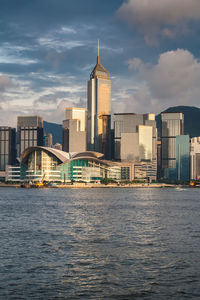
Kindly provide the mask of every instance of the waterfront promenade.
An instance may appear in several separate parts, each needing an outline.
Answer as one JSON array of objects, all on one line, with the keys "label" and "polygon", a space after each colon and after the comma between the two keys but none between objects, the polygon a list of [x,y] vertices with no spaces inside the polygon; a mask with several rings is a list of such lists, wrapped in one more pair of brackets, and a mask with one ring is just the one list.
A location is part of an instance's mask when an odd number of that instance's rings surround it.
[{"label": "waterfront promenade", "polygon": [[[150,184],[146,183],[141,183],[119,184],[115,183],[104,185],[106,184],[90,183],[77,183],[79,182],[71,184],[66,184],[58,185],[51,187],[44,187],[47,188],[170,188],[185,187],[189,187],[187,186],[180,185],[161,183],[154,183]],[[3,187],[7,187],[20,188],[20,184],[14,184],[0,183],[0,188]]]}]

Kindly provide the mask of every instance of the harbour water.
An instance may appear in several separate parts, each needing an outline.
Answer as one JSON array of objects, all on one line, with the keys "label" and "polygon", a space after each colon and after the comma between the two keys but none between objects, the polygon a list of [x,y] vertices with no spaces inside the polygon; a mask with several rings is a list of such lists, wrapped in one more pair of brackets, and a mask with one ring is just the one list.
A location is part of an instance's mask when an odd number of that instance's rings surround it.
[{"label": "harbour water", "polygon": [[0,255],[0,299],[123,299],[200,299],[200,189],[187,189],[183,190],[169,189],[134,188],[129,189],[28,189],[0,188],[0,234],[1,238]]}]

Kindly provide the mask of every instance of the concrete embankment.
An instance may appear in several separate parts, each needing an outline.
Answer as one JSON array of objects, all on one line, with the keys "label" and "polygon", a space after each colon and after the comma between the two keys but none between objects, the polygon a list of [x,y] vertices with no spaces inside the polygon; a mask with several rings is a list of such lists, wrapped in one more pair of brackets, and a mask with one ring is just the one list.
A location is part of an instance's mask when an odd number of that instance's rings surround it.
[{"label": "concrete embankment", "polygon": [[4,188],[8,187],[12,187],[16,188],[20,187],[20,184],[12,184],[0,183],[0,187],[6,187]]},{"label": "concrete embankment", "polygon": [[[148,183],[134,184],[110,184],[106,185],[102,184],[81,183],[73,183],[72,185],[68,184],[64,185],[59,185],[47,187],[41,187],[44,188],[166,188],[189,187],[187,186],[175,185],[162,183],[146,184]],[[20,188],[21,185],[19,184],[12,184],[0,183],[0,187],[7,187]],[[28,185],[27,188],[29,188]]]},{"label": "concrete embankment", "polygon": [[121,185],[115,184],[110,184],[106,185],[102,184],[91,184],[79,183],[75,183],[72,185],[59,185],[56,187],[63,188],[161,188],[168,187],[173,188],[178,187],[177,185],[167,184],[162,183],[154,184],[145,184],[147,183],[139,184],[119,184]]}]

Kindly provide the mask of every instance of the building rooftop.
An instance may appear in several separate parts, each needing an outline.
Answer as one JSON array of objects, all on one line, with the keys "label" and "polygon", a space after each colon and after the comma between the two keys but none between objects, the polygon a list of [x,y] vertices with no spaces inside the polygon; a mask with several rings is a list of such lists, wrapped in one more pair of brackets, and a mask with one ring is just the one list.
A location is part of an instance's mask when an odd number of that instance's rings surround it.
[{"label": "building rooftop", "polygon": [[51,153],[56,156],[55,157],[59,159],[61,163],[63,163],[67,161],[72,159],[85,158],[92,158],[99,159],[103,157],[103,154],[98,152],[91,151],[79,152],[67,152],[53,148],[40,146],[36,146],[34,147],[30,147],[24,150],[22,154],[21,155],[21,162],[24,163],[28,155],[32,152],[36,150],[43,150]]},{"label": "building rooftop", "polygon": [[94,68],[92,72],[90,74],[90,79],[97,78],[110,79],[110,75],[107,71],[102,65],[100,62],[99,47],[99,40],[98,43],[98,48],[97,63]]}]

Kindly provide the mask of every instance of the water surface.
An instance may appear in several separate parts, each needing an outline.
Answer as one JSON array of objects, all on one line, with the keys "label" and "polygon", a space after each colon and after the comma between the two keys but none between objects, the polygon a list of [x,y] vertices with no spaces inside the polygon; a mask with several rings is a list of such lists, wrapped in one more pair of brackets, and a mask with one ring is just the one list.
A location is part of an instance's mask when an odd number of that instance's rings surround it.
[{"label": "water surface", "polygon": [[1,237],[0,258],[0,299],[137,299],[200,299],[200,189],[181,190],[169,189],[124,189],[120,188],[110,189],[26,189],[0,188],[0,233]]}]

